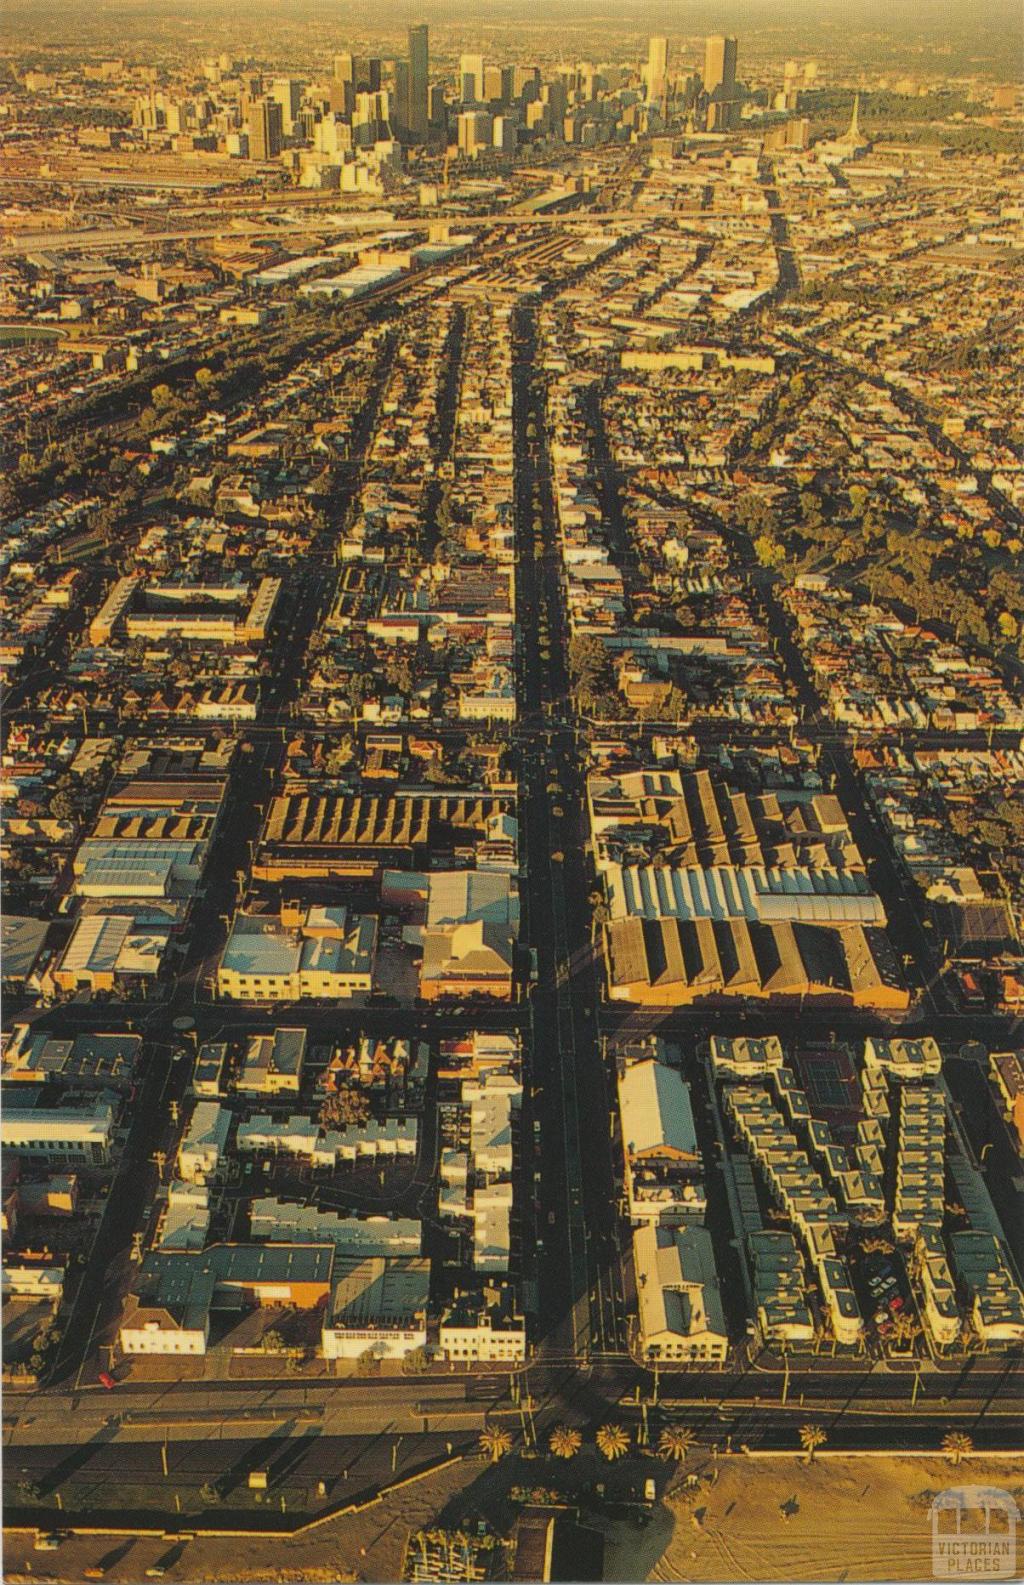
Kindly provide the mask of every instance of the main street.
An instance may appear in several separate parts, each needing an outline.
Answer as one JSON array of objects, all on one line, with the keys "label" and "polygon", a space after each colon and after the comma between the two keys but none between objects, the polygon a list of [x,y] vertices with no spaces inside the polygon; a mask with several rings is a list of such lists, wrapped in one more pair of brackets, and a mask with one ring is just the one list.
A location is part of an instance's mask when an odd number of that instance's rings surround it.
[{"label": "main street", "polygon": [[583,772],[568,669],[568,643],[545,424],[544,390],[536,372],[536,323],[531,309],[516,314],[513,423],[516,447],[517,597],[521,722],[535,734],[522,745],[523,860],[526,874],[526,933],[537,954],[539,980],[531,1002],[532,1097],[540,1125],[543,1201],[552,1208],[538,1248],[542,1347],[569,1347],[578,1356],[625,1344],[623,1289],[617,1242],[616,1193],[609,1136],[610,1100],[598,1032],[599,982],[591,938],[583,828]]},{"label": "main street", "polygon": [[727,1368],[651,1372],[625,1360],[598,1359],[592,1366],[544,1356],[515,1372],[441,1372],[367,1380],[357,1376],[249,1382],[208,1379],[160,1382],[128,1380],[111,1393],[86,1385],[71,1397],[55,1388],[7,1393],[3,1423],[5,1460],[16,1465],[23,1459],[38,1468],[52,1448],[110,1444],[258,1442],[264,1435],[346,1437],[389,1431],[410,1437],[480,1431],[487,1420],[504,1419],[514,1433],[526,1409],[535,1425],[545,1430],[561,1422],[592,1428],[612,1418],[631,1424],[654,1412],[680,1419],[703,1435],[733,1436],[755,1446],[791,1446],[795,1430],[810,1416],[826,1427],[833,1442],[850,1434],[850,1446],[935,1446],[951,1426],[967,1430],[979,1446],[1011,1447],[1019,1443],[1021,1367],[1019,1359],[977,1357],[947,1371],[910,1369],[863,1360],[828,1361],[796,1356],[785,1370],[782,1361],[732,1364]]}]

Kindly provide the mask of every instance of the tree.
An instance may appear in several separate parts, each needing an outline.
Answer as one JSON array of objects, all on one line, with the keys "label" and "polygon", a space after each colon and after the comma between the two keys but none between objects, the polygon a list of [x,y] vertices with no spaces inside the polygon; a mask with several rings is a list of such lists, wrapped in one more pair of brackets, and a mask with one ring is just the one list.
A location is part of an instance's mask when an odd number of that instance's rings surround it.
[{"label": "tree", "polygon": [[64,821],[73,819],[76,813],[74,801],[68,793],[63,791],[55,793],[50,802],[50,813],[55,820]]},{"label": "tree", "polygon": [[207,1481],[200,1486],[199,1493],[199,1498],[205,1505],[209,1506],[219,1501],[221,1496],[219,1489],[215,1483]]},{"label": "tree", "polygon": [[347,734],[342,736],[328,754],[325,763],[325,768],[330,775],[337,775],[352,762],[355,756],[355,750],[352,737]]},{"label": "tree", "polygon": [[348,1086],[327,1095],[321,1105],[318,1118],[320,1126],[325,1129],[335,1129],[345,1127],[362,1125],[369,1117],[369,1099],[363,1090]]},{"label": "tree", "polygon": [[685,1462],[687,1455],[695,1440],[695,1432],[687,1427],[669,1425],[661,1431],[658,1444],[658,1452],[661,1457],[680,1463]]},{"label": "tree", "polygon": [[943,1438],[942,1447],[955,1465],[959,1465],[964,1457],[973,1451],[973,1440],[967,1433],[955,1430],[947,1433]]},{"label": "tree", "polygon": [[891,1335],[894,1341],[903,1345],[906,1351],[910,1353],[917,1338],[921,1333],[921,1326],[914,1318],[905,1312],[901,1312],[894,1318]]},{"label": "tree", "polygon": [[591,704],[614,689],[614,681],[608,651],[601,639],[590,633],[574,636],[569,645],[569,668],[574,683],[585,704]]},{"label": "tree", "polygon": [[628,1454],[630,1442],[627,1432],[620,1426],[613,1423],[600,1428],[596,1434],[595,1440],[598,1448],[605,1458],[611,1462]]},{"label": "tree", "polygon": [[511,1437],[503,1427],[485,1429],[480,1438],[480,1448],[489,1458],[491,1463],[496,1463],[510,1452],[512,1444]]},{"label": "tree", "polygon": [[579,1451],[582,1444],[582,1438],[580,1433],[577,1429],[561,1425],[553,1430],[549,1438],[549,1449],[556,1457],[569,1460]]},{"label": "tree", "polygon": [[385,665],[385,675],[390,685],[400,693],[407,696],[412,690],[414,683],[413,669],[411,661],[408,655],[399,653],[393,656],[389,657]]},{"label": "tree", "polygon": [[813,1424],[807,1424],[800,1428],[799,1435],[800,1443],[806,1454],[808,1463],[813,1463],[816,1449],[824,1445],[827,1440],[827,1434],[821,1426]]},{"label": "tree", "polygon": [[786,563],[786,551],[771,536],[766,533],[758,535],[754,542],[754,549],[758,562],[766,568],[775,569],[781,568]]},{"label": "tree", "polygon": [[264,1333],[261,1340],[261,1348],[264,1353],[282,1353],[285,1348],[284,1340],[279,1330],[271,1328]]}]

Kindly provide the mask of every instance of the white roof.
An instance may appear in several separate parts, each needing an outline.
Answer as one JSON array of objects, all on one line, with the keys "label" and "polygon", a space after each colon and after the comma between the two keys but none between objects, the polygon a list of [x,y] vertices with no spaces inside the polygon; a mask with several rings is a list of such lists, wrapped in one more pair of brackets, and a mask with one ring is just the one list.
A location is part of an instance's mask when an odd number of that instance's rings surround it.
[{"label": "white roof", "polygon": [[677,1071],[654,1059],[649,1059],[630,1065],[619,1080],[619,1100],[623,1140],[631,1155],[666,1146],[685,1155],[697,1156],[697,1141],[689,1089]]}]

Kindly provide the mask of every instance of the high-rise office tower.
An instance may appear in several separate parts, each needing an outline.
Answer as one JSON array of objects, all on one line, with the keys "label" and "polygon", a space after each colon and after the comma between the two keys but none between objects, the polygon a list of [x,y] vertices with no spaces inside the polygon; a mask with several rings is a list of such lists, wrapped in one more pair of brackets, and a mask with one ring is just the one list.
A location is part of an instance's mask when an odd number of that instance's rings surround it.
[{"label": "high-rise office tower", "polygon": [[352,83],[353,92],[378,92],[381,87],[381,60],[377,57],[362,57],[346,52],[334,57],[335,81]]},{"label": "high-rise office tower", "polygon": [[527,101],[539,98],[540,88],[540,72],[538,67],[516,65],[513,69],[513,96]]},{"label": "high-rise office tower", "polygon": [[735,37],[713,35],[706,38],[704,81],[704,89],[710,95],[721,89],[720,98],[732,99],[735,92],[737,57],[737,41]]},{"label": "high-rise office tower", "polygon": [[651,37],[649,41],[649,50],[647,68],[647,97],[649,102],[660,102],[666,92],[669,54],[667,37]]},{"label": "high-rise office tower", "polygon": [[541,100],[548,108],[553,129],[560,126],[566,112],[568,99],[566,85],[563,80],[559,79],[542,87],[541,94]]},{"label": "high-rise office tower", "polygon": [[482,150],[493,146],[493,119],[489,112],[482,111],[470,111],[459,114],[457,128],[458,147],[460,152],[469,155],[474,155]]},{"label": "high-rise office tower", "polygon": [[427,136],[429,113],[428,99],[429,55],[429,37],[427,24],[423,23],[409,27],[408,33],[408,106],[405,119],[409,133],[417,141],[425,141]]},{"label": "high-rise office tower", "polygon": [[484,101],[488,103],[501,101],[503,93],[503,81],[501,68],[496,66],[485,66],[484,74],[483,95]]},{"label": "high-rise office tower", "polygon": [[291,136],[301,108],[302,92],[302,83],[296,79],[278,78],[271,83],[270,97],[280,105],[282,113],[282,129],[285,136]]},{"label": "high-rise office tower", "polygon": [[394,101],[392,109],[392,122],[394,130],[408,136],[410,131],[409,124],[410,88],[410,62],[400,58],[394,62]]},{"label": "high-rise office tower", "polygon": [[460,59],[460,94],[463,102],[478,104],[483,102],[484,94],[484,60],[482,55],[463,54]]},{"label": "high-rise office tower", "polygon": [[281,104],[269,98],[262,98],[251,105],[248,115],[249,148],[250,158],[258,161],[274,159],[281,154],[283,135],[283,121]]}]

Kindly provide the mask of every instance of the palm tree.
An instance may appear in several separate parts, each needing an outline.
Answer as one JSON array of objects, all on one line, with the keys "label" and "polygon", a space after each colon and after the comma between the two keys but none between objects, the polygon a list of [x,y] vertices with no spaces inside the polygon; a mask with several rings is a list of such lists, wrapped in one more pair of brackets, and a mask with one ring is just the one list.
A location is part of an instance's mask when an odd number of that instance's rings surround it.
[{"label": "palm tree", "polygon": [[688,1427],[668,1425],[664,1427],[660,1434],[658,1444],[658,1453],[663,1458],[681,1463],[685,1462],[687,1455],[695,1440],[695,1432]]},{"label": "palm tree", "polygon": [[627,1432],[619,1425],[612,1424],[600,1427],[596,1435],[596,1445],[607,1460],[612,1461],[627,1454],[629,1450],[630,1444]]},{"label": "palm tree", "polygon": [[973,1451],[973,1440],[967,1433],[953,1430],[947,1433],[943,1438],[942,1447],[955,1465],[959,1465],[963,1458],[965,1456]]},{"label": "palm tree", "polygon": [[485,1428],[480,1438],[480,1448],[489,1458],[492,1463],[496,1463],[510,1451],[512,1444],[511,1437],[505,1428]]},{"label": "palm tree", "polygon": [[893,1340],[904,1345],[906,1352],[911,1352],[915,1341],[922,1331],[920,1324],[906,1312],[902,1312],[894,1318],[891,1336]]},{"label": "palm tree", "polygon": [[815,1450],[827,1441],[827,1434],[820,1425],[808,1424],[800,1428],[799,1436],[801,1445],[807,1455],[807,1462],[810,1463],[814,1461]]},{"label": "palm tree", "polygon": [[555,1456],[567,1460],[572,1458],[580,1449],[582,1442],[581,1434],[577,1429],[561,1425],[552,1430],[549,1440],[549,1448]]}]

